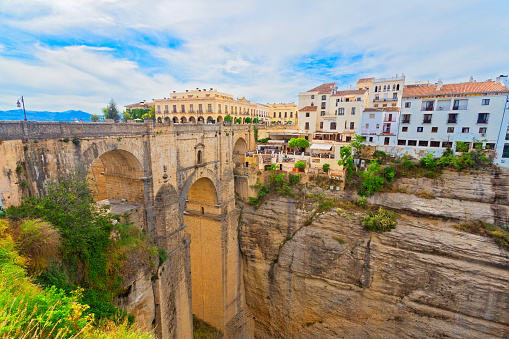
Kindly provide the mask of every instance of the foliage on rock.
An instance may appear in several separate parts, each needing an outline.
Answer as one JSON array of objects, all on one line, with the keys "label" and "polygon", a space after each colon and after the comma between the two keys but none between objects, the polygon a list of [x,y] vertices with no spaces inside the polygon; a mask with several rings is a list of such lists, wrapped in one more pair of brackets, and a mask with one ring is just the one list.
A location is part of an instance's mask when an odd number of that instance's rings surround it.
[{"label": "foliage on rock", "polygon": [[385,232],[390,231],[396,227],[397,214],[389,210],[380,207],[377,212],[369,212],[367,216],[363,217],[361,221],[362,225],[364,225],[365,230],[369,231],[380,232]]}]

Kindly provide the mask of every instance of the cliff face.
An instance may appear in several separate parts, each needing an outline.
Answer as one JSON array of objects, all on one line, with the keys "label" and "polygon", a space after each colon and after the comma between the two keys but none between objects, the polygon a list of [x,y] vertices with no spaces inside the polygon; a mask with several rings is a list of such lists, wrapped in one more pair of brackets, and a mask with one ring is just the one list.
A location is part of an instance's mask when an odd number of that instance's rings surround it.
[{"label": "cliff face", "polygon": [[[360,222],[363,212],[350,210],[333,210],[317,217],[309,226],[303,226],[311,212],[296,208],[296,202],[289,199],[274,198],[256,210],[249,206],[244,207],[240,230],[240,242],[244,260],[244,276],[247,304],[255,322],[255,337],[260,338],[468,338],[509,337],[509,252],[500,248],[489,238],[460,232],[451,227],[452,222],[402,214],[394,231],[380,234],[365,232]],[[401,209],[406,209],[410,197],[422,199],[423,206],[432,210],[438,199],[425,199],[402,193],[394,193],[391,201]],[[406,188],[421,187],[432,189],[433,185],[422,186],[422,183],[406,182]],[[494,203],[493,197],[484,201],[469,201],[489,206]],[[458,202],[457,197],[443,198]],[[434,193],[438,196],[443,190],[436,189]]]}]

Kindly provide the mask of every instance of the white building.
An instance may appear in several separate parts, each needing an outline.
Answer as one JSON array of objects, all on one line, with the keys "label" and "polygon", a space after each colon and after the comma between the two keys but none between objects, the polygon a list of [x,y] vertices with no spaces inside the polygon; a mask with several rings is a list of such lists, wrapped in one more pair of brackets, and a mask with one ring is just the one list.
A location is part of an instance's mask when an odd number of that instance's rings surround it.
[{"label": "white building", "polygon": [[504,116],[509,90],[497,77],[497,81],[476,82],[472,80],[470,82],[454,84],[443,84],[440,80],[437,84],[408,86],[403,91],[400,122],[397,134],[397,143],[396,152],[410,152],[421,157],[427,151],[432,151],[439,155],[449,146],[454,149],[458,141],[466,142],[472,148],[474,142],[482,142],[483,145],[493,149],[497,148],[497,163],[501,162],[502,152],[507,126],[507,120]]},{"label": "white building", "polygon": [[355,88],[367,90],[368,94],[365,107],[374,108],[401,107],[401,97],[405,84],[405,75],[400,76],[396,75],[395,77],[374,79],[376,78],[363,78],[358,80]]},{"label": "white building", "polygon": [[363,112],[360,126],[359,133],[366,138],[366,144],[372,146],[382,145],[389,146],[397,145],[397,139],[396,135],[398,131],[398,127],[400,119],[400,107],[386,107],[384,108],[365,108]]}]

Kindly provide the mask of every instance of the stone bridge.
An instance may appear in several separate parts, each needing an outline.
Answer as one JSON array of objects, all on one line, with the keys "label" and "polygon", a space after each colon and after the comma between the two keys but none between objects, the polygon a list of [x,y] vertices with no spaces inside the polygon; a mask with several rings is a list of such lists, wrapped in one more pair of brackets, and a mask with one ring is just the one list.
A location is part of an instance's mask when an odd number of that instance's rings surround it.
[{"label": "stone bridge", "polygon": [[[226,337],[246,337],[246,329],[241,262],[237,236],[238,211],[235,207],[235,186],[247,193],[246,182],[234,183],[233,167],[243,163],[245,152],[256,147],[251,126],[139,124],[39,122],[0,122],[0,206],[19,205],[23,196],[43,194],[47,182],[57,180],[61,174],[77,171],[95,180],[94,192],[96,199],[113,205],[123,211],[135,208],[137,212],[134,220],[150,234],[159,247],[164,247],[170,255],[158,271],[158,279],[145,281],[145,293],[139,292],[140,305],[129,305],[130,309],[139,310],[138,321],[152,328],[163,338],[192,338],[192,313],[223,331]],[[136,293],[136,288],[143,285],[139,277],[133,280],[132,293]]]}]

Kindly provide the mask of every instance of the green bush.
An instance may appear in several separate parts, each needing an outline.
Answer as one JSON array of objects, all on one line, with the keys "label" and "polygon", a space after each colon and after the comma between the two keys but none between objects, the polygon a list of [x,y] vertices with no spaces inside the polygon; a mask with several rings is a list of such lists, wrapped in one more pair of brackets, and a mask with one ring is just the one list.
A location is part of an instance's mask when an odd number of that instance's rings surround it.
[{"label": "green bush", "polygon": [[366,171],[362,172],[361,176],[362,180],[362,185],[367,195],[372,195],[376,192],[380,191],[385,181],[386,180],[382,177],[380,175],[382,171],[381,167],[376,160],[373,160]]},{"label": "green bush", "polygon": [[297,161],[294,166],[294,168],[303,169],[307,168],[306,167],[306,162],[304,161]]},{"label": "green bush", "polygon": [[367,206],[367,197],[365,196],[360,196],[362,197],[358,199],[354,202],[355,204],[356,205],[361,208],[366,208]]},{"label": "green bush", "polygon": [[298,184],[300,180],[300,174],[294,174],[296,175],[290,174],[289,175],[289,182],[291,185],[296,184]]},{"label": "green bush", "polygon": [[389,166],[384,168],[383,173],[384,177],[387,182],[392,182],[394,179],[396,173],[394,169],[394,168]]},{"label": "green bush", "polygon": [[327,173],[328,172],[330,168],[330,164],[326,163],[324,163],[323,166],[323,172]]},{"label": "green bush", "polygon": [[364,226],[366,231],[385,232],[390,231],[396,227],[397,214],[391,211],[384,209],[381,206],[378,211],[368,213],[368,215],[362,218],[361,222]]},{"label": "green bush", "polygon": [[253,206],[259,205],[258,204],[259,201],[258,198],[250,197],[249,198],[249,204]]}]

